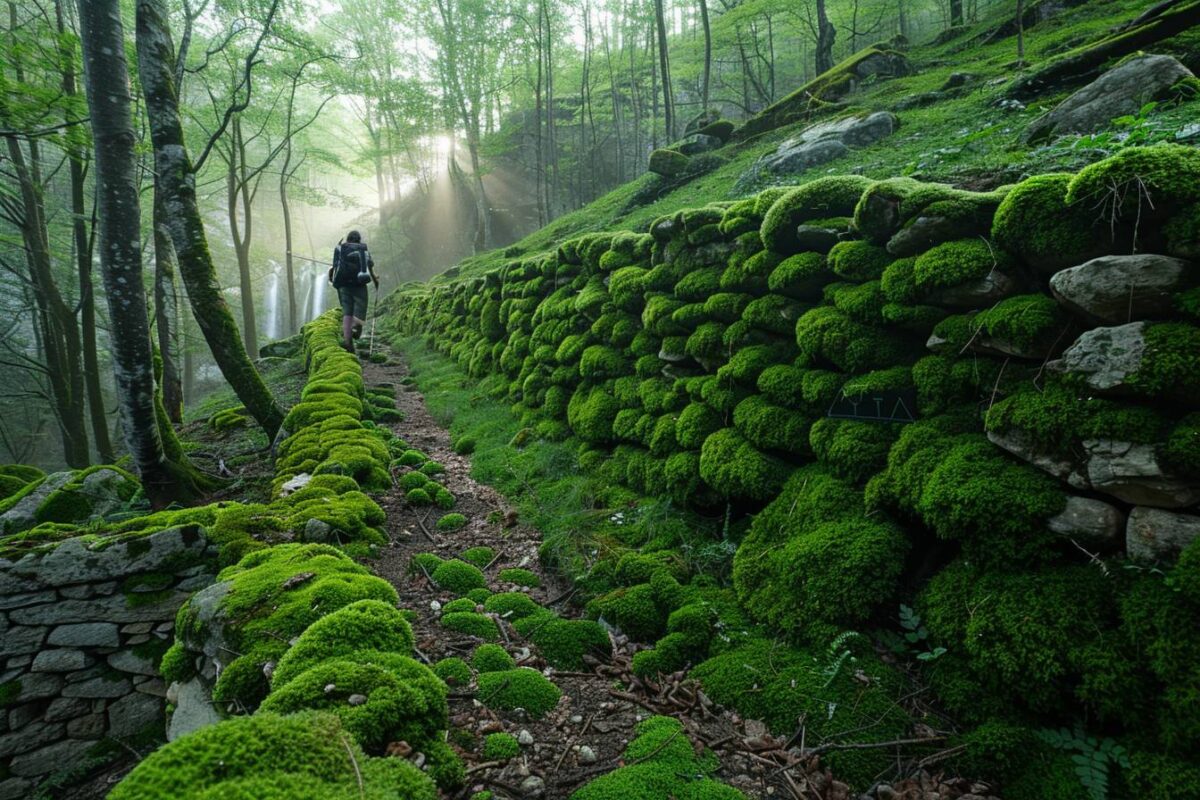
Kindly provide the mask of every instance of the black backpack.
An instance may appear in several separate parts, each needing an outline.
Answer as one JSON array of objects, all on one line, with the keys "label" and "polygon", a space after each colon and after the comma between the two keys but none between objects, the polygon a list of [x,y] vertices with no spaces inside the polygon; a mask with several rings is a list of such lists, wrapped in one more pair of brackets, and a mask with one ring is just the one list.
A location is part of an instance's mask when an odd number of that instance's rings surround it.
[{"label": "black backpack", "polygon": [[338,256],[333,278],[334,287],[366,285],[371,280],[368,266],[370,262],[369,252],[367,246],[360,242],[344,242],[339,247]]}]

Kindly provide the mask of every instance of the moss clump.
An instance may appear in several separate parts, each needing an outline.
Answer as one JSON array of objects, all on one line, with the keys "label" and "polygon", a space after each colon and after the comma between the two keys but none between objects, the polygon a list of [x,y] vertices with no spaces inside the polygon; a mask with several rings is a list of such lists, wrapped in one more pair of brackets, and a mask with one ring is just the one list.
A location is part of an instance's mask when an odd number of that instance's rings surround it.
[{"label": "moss clump", "polygon": [[858,282],[875,280],[881,277],[892,259],[884,248],[862,241],[845,241],[834,246],[828,255],[828,263],[833,273],[847,280]]},{"label": "moss clump", "polygon": [[698,756],[680,721],[669,717],[655,716],[640,722],[636,728],[637,736],[628,745],[623,756],[626,765],[591,781],[571,795],[571,800],[629,800],[633,798],[673,797],[677,800],[742,800],[744,795],[712,778],[719,765],[714,755],[706,750]]},{"label": "moss clump", "polygon": [[1059,305],[1051,298],[1041,293],[1007,298],[974,316],[972,323],[975,330],[986,336],[985,343],[1007,353],[1043,357],[1047,356],[1069,327],[1070,321]]},{"label": "moss clump", "polygon": [[531,669],[519,668],[502,671],[486,673],[478,676],[478,700],[488,707],[501,712],[509,712],[521,708],[534,719],[540,718],[558,704],[561,692],[555,685],[539,672]]},{"label": "moss clump", "polygon": [[435,529],[441,532],[451,532],[459,530],[466,526],[467,520],[466,516],[460,513],[449,513],[440,517],[435,525]]},{"label": "moss clump", "polygon": [[985,277],[995,269],[1004,269],[1007,265],[1007,256],[1000,250],[979,239],[963,239],[943,243],[932,248],[916,258],[913,269],[913,282],[919,290],[926,293],[955,286]]},{"label": "moss clump", "polygon": [[456,657],[447,657],[434,664],[432,668],[433,673],[449,686],[465,686],[469,684],[473,675],[470,668],[463,659]]},{"label": "moss clump", "polygon": [[454,452],[460,455],[469,455],[474,452],[476,445],[476,441],[474,437],[468,436],[461,436],[452,442],[452,448]]},{"label": "moss clump", "polygon": [[810,432],[810,445],[817,458],[837,476],[856,483],[863,482],[886,466],[888,453],[898,434],[898,426],[880,423],[825,418],[814,422]]},{"label": "moss clump", "polygon": [[513,621],[526,617],[541,610],[540,606],[527,595],[520,592],[507,592],[492,595],[484,601],[484,609],[489,613],[495,614]]},{"label": "moss clump", "polygon": [[541,584],[541,579],[536,573],[527,569],[519,568],[507,568],[501,570],[498,575],[500,581],[530,588],[538,588]]},{"label": "moss clump", "polygon": [[1102,234],[1096,230],[1097,214],[1093,206],[1081,202],[1067,203],[1067,195],[1072,176],[1068,174],[1047,174],[1028,178],[1011,189],[1000,204],[994,219],[991,236],[999,246],[1016,255],[1026,263],[1046,273],[1050,273],[1082,263],[1103,252]]},{"label": "moss clump", "polygon": [[414,572],[431,575],[445,561],[433,553],[419,553],[412,556],[410,563],[410,570]]},{"label": "moss clump", "polygon": [[735,428],[754,446],[763,450],[804,455],[808,453],[809,430],[812,420],[806,415],[773,404],[763,395],[752,395],[739,403],[734,409],[733,418]]},{"label": "moss clump", "polygon": [[834,277],[828,268],[826,256],[815,252],[804,252],[789,257],[780,263],[771,273],[768,279],[768,286],[771,291],[798,299],[811,299],[819,295],[820,289]]},{"label": "moss clump", "polygon": [[727,498],[740,498],[755,502],[764,502],[776,493],[786,476],[787,468],[783,462],[756,449],[736,429],[726,428],[712,434],[705,440],[701,450],[700,465],[701,478],[715,491]]},{"label": "moss clump", "polygon": [[[796,470],[777,498],[755,517],[749,533],[738,549],[734,562],[734,585],[743,604],[756,618],[789,632],[820,640],[829,633],[859,625],[894,593],[909,543],[898,527],[883,519],[864,516],[862,495],[847,484],[815,467]],[[844,579],[847,575],[856,576],[851,582]]]},{"label": "moss clump", "polygon": [[1161,217],[1189,203],[1200,200],[1200,151],[1187,145],[1163,144],[1157,146],[1124,148],[1115,155],[1084,168],[1069,183],[1066,198],[1068,204],[1080,204],[1091,209],[1100,220],[1135,224],[1138,219]]},{"label": "moss clump", "polygon": [[689,157],[675,150],[659,148],[651,153],[647,168],[651,172],[666,178],[672,178],[677,177],[687,170],[691,160]]},{"label": "moss clump", "polygon": [[516,757],[520,752],[520,746],[516,737],[511,734],[503,732],[499,732],[486,735],[481,755],[487,761],[506,761]]},{"label": "moss clump", "polygon": [[584,441],[597,444],[609,443],[613,436],[613,422],[620,408],[614,397],[602,389],[581,386],[572,396],[568,406],[567,417],[568,423],[576,435]]},{"label": "moss clump", "polygon": [[845,372],[858,372],[885,367],[904,362],[912,348],[906,341],[892,332],[857,322],[835,307],[823,306],[811,310],[801,316],[796,325],[796,341],[802,354],[810,361],[829,364]]},{"label": "moss clump", "polygon": [[438,564],[431,574],[433,581],[440,588],[462,596],[472,589],[485,588],[487,584],[485,576],[477,566],[458,559],[449,559]]},{"label": "moss clump", "polygon": [[501,636],[494,620],[487,615],[471,611],[455,611],[443,615],[440,619],[440,624],[448,629],[487,641],[497,641]]},{"label": "moss clump", "polygon": [[606,659],[611,656],[611,642],[607,633],[599,624],[590,620],[576,620],[552,619],[532,629],[529,635],[547,663],[556,668],[567,670],[580,670],[586,668],[585,655],[600,659]]},{"label": "moss clump", "polygon": [[262,705],[262,711],[288,714],[303,710],[325,711],[336,714],[357,742],[368,750],[379,752],[391,741],[405,741],[432,756],[441,754],[441,749],[429,745],[440,742],[448,723],[446,684],[427,667],[404,655],[374,651],[362,651],[345,658],[324,661],[299,674],[283,685],[273,689]]},{"label": "moss clump", "polygon": [[650,584],[644,583],[629,587],[622,587],[591,601],[588,605],[589,614],[601,618],[620,629],[632,639],[639,641],[652,641],[663,633],[667,612],[660,604]]},{"label": "moss clump", "polygon": [[1138,394],[1148,398],[1170,397],[1183,401],[1193,400],[1200,392],[1200,328],[1184,323],[1163,323],[1145,326],[1144,335],[1144,351],[1138,369],[1126,378],[1127,385]]},{"label": "moss clump", "polygon": [[419,507],[433,504],[433,499],[429,492],[423,488],[414,488],[407,491],[405,495],[405,499],[410,505]]},{"label": "moss clump", "polygon": [[485,569],[493,560],[496,554],[493,548],[485,546],[478,546],[467,549],[460,554],[460,559],[481,569]]},{"label": "moss clump", "polygon": [[[284,655],[290,639],[299,635],[320,618],[359,600],[375,600],[394,608],[398,598],[394,588],[336,549],[325,545],[286,544],[255,552],[220,573],[217,579],[231,584],[216,613],[224,621],[223,644],[238,655],[227,664],[215,683],[213,701],[253,710],[269,689],[262,667]],[[186,649],[196,652],[203,650],[206,633],[189,602],[180,609],[175,634]]]},{"label": "moss clump", "polygon": [[451,601],[443,605],[442,610],[442,614],[454,613],[466,611],[474,612],[477,605],[475,601],[467,597],[463,597]]},{"label": "moss clump", "polygon": [[476,649],[472,657],[472,667],[479,673],[495,672],[515,669],[515,660],[499,644],[483,644]]},{"label": "moss clump", "polygon": [[797,227],[806,220],[851,216],[862,195],[874,182],[862,176],[847,175],[818,178],[781,195],[766,212],[760,233],[764,246],[773,251],[785,254],[794,253],[799,244],[796,234]]},{"label": "moss clump", "polygon": [[404,759],[367,757],[335,714],[304,713],[282,716],[266,713],[232,719],[204,728],[161,747],[136,766],[110,793],[112,800],[156,800],[166,797],[200,800],[220,797],[283,800],[318,797],[334,800],[405,798],[412,800],[436,800],[437,792],[432,781],[415,766]]},{"label": "moss clump", "polygon": [[330,659],[351,655],[359,651],[376,651],[397,653],[406,655],[412,651],[414,640],[411,627],[400,611],[393,606],[376,600],[363,600],[348,605],[329,614],[310,625],[287,651],[277,664],[272,676],[272,686],[277,687],[285,685],[301,672]]}]

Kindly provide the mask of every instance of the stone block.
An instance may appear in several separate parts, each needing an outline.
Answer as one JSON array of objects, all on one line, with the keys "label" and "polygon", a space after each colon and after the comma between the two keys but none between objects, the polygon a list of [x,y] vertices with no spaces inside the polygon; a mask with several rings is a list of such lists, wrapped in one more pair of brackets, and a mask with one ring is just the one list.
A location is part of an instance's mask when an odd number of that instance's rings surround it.
[{"label": "stone block", "polygon": [[33,784],[25,778],[13,777],[6,780],[0,781],[0,800],[21,800],[28,797]]},{"label": "stone block", "polygon": [[46,590],[42,591],[16,594],[0,595],[0,610],[6,610],[54,602],[57,596],[54,590]]},{"label": "stone block", "polygon": [[0,737],[0,758],[12,756],[29,751],[51,742],[61,739],[65,733],[65,726],[60,723],[47,723],[38,721],[27,725],[18,730],[14,730]]},{"label": "stone block", "polygon": [[150,726],[162,722],[165,711],[165,705],[162,699],[148,694],[135,692],[112,703],[108,709],[108,727],[109,735],[117,738],[133,736],[140,733]]},{"label": "stone block", "polygon": [[44,713],[43,719],[48,722],[58,722],[85,715],[91,710],[91,704],[87,699],[58,697],[51,700]]},{"label": "stone block", "polygon": [[105,715],[101,713],[95,713],[73,719],[66,723],[66,729],[68,736],[74,739],[89,739],[93,740],[103,738],[105,731]]},{"label": "stone block", "polygon": [[152,659],[140,656],[129,650],[121,650],[108,656],[107,661],[110,666],[119,671],[141,675],[152,676],[158,675],[158,671]]},{"label": "stone block", "polygon": [[12,774],[22,777],[34,777],[69,768],[80,762],[95,743],[87,740],[66,739],[13,758],[9,768]]},{"label": "stone block", "polygon": [[11,656],[37,652],[45,641],[47,628],[40,626],[21,626],[11,626],[4,630],[0,630],[0,656]]},{"label": "stone block", "polygon": [[67,672],[76,671],[87,668],[94,663],[94,659],[86,653],[77,649],[57,648],[39,652],[35,658],[31,668],[32,672]]},{"label": "stone block", "polygon": [[132,685],[128,679],[113,680],[104,676],[100,676],[76,683],[71,683],[63,688],[62,693],[63,697],[98,698],[113,698],[120,697],[132,691]]},{"label": "stone block", "polygon": [[1172,512],[1160,509],[1137,506],[1130,512],[1126,529],[1126,550],[1130,559],[1141,562],[1174,561],[1186,546],[1200,537],[1200,516]]},{"label": "stone block", "polygon": [[87,646],[102,647],[116,647],[120,645],[119,626],[110,622],[91,622],[89,623],[65,624],[55,628],[50,634],[48,644],[72,647],[83,647]]}]

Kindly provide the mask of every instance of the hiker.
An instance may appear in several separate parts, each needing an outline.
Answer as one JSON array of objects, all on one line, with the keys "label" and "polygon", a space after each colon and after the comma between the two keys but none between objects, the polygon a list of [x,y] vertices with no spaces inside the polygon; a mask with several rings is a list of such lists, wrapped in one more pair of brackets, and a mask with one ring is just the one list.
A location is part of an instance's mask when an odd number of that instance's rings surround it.
[{"label": "hiker", "polygon": [[350,353],[355,353],[353,340],[360,338],[368,307],[368,283],[373,283],[377,291],[379,287],[379,280],[373,271],[374,264],[366,244],[362,242],[361,235],[357,230],[351,230],[335,249],[333,255],[333,263],[328,274],[329,280],[336,289],[343,313],[343,347]]}]

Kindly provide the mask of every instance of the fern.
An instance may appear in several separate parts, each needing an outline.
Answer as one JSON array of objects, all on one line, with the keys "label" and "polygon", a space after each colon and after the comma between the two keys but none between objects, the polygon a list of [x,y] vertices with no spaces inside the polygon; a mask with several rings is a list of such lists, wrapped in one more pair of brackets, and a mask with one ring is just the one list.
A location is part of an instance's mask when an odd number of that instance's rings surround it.
[{"label": "fern", "polygon": [[1124,747],[1108,737],[1101,739],[1086,734],[1080,725],[1076,725],[1073,731],[1063,728],[1058,730],[1046,729],[1038,731],[1039,738],[1057,749],[1072,752],[1071,758],[1076,774],[1092,800],[1107,800],[1110,766],[1115,765],[1121,768],[1129,768],[1128,754]]}]

